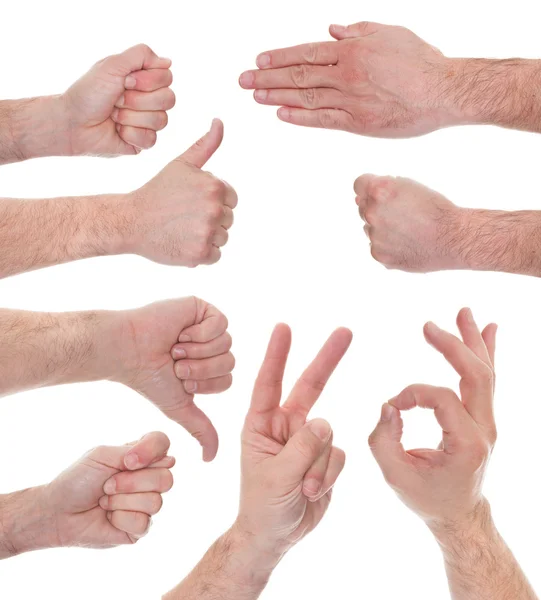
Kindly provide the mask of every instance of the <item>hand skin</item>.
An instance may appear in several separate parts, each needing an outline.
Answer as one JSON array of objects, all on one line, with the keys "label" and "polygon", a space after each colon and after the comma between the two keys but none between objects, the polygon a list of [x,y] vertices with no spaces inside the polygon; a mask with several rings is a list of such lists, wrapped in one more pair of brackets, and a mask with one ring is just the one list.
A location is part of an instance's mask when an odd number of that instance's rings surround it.
[{"label": "hand skin", "polygon": [[[369,444],[387,482],[403,502],[427,524],[442,549],[452,598],[458,600],[533,600],[537,598],[508,547],[498,533],[492,520],[489,504],[482,491],[485,474],[496,439],[496,427],[493,408],[496,324],[489,324],[481,334],[469,309],[463,309],[458,314],[457,323],[462,340],[428,322],[424,329],[425,340],[442,354],[460,376],[460,398],[450,389],[418,384],[410,386],[382,406],[381,419],[369,439]],[[401,443],[403,424],[400,412],[417,407],[432,409],[442,430],[442,441],[437,450],[425,449],[405,450]]]},{"label": "hand skin", "polygon": [[241,499],[238,517],[232,528],[217,541],[190,575],[176,588],[163,598],[167,600],[220,600],[224,598],[239,600],[256,600],[265,587],[272,572],[284,555],[319,524],[329,506],[333,487],[344,466],[345,456],[343,451],[333,446],[333,433],[330,425],[321,418],[306,422],[308,414],[323,390],[326,383],[351,343],[352,335],[348,329],[338,329],[333,333],[316,358],[300,378],[285,403],[280,407],[283,377],[291,342],[291,333],[287,325],[278,325],[271,338],[265,359],[256,382],[242,437],[242,468]]},{"label": "hand skin", "polygon": [[332,25],[329,32],[336,41],[313,43],[265,52],[257,57],[258,70],[247,71],[240,76],[240,85],[246,89],[254,89],[255,100],[261,104],[279,106],[278,117],[283,121],[296,125],[342,130],[368,136],[394,138],[419,136],[445,127],[470,124],[489,124],[537,132],[541,131],[541,102],[537,93],[541,80],[541,61],[520,59],[498,60],[467,58],[449,58],[406,28],[361,21],[348,27]]},{"label": "hand skin", "polygon": [[172,487],[173,479],[170,469],[175,465],[175,459],[167,454],[170,443],[164,433],[156,432],[146,435],[137,442],[118,447],[101,446],[93,449],[49,484],[42,486],[0,496],[0,560],[26,552],[46,548],[76,546],[91,548],[109,548],[117,545],[135,543],[149,531],[152,515],[158,514],[162,505],[162,494]]},{"label": "hand skin", "polygon": [[221,258],[221,248],[228,242],[228,231],[233,223],[233,211],[238,201],[237,195],[230,185],[201,169],[219,147],[223,138],[223,123],[215,119],[210,131],[187,151],[169,164],[155,177],[140,189],[128,194],[34,200],[0,199],[0,278],[31,270],[80,259],[106,255],[137,254],[163,264],[194,267],[203,264],[213,264]]},{"label": "hand skin", "polygon": [[168,417],[181,425],[201,443],[204,460],[211,461],[217,454],[218,436],[210,420],[194,403],[194,394],[213,394],[225,391],[231,386],[235,359],[230,350],[232,342],[226,317],[215,307],[195,297],[159,302],[138,309],[121,311],[93,311],[74,313],[38,313],[0,309],[0,335],[3,341],[0,351],[0,396],[40,387],[86,381],[109,380],[124,384],[150,400]]},{"label": "hand skin", "polygon": [[539,250],[541,238],[541,211],[504,211],[460,208],[438,193],[412,180],[399,177],[378,177],[374,175],[363,175],[356,180],[354,186],[359,214],[365,223],[364,230],[370,241],[372,256],[388,268],[414,272],[427,272],[450,269],[461,270],[499,271],[541,277],[541,254]]},{"label": "hand skin", "polygon": [[169,87],[172,83],[171,60],[160,58],[146,45],[140,44],[129,49],[120,54],[108,57],[95,64],[93,68],[61,95],[20,100],[0,101],[0,165],[44,156],[71,156],[82,155],[111,156],[137,154],[143,149],[152,147],[156,142],[157,132],[167,125],[167,111],[175,105],[175,95]]}]

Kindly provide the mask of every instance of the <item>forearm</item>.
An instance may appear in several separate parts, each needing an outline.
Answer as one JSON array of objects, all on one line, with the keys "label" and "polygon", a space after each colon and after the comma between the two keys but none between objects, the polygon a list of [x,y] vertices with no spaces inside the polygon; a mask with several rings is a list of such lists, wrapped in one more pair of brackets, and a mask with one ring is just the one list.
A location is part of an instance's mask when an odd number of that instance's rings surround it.
[{"label": "forearm", "polygon": [[500,60],[488,59],[450,59],[442,80],[441,89],[438,96],[445,99],[450,115],[450,124],[488,124],[541,133],[541,60],[515,59]]},{"label": "forearm", "polygon": [[104,195],[100,196],[33,200],[0,199],[0,278],[31,270],[80,259],[104,255],[118,254],[123,252],[123,233],[126,222],[124,207],[126,206],[125,197],[120,195]]},{"label": "forearm", "polygon": [[455,221],[451,229],[446,235],[446,242],[453,257],[456,268],[489,271],[497,271],[541,277],[541,211],[497,211],[477,209],[473,210],[460,209],[460,218]]},{"label": "forearm", "polygon": [[0,309],[0,337],[2,341],[0,348],[0,396],[40,387],[70,383],[112,379],[122,370],[121,362],[124,358],[123,342],[128,334],[121,312],[96,311],[69,313],[39,313]]},{"label": "forearm", "polygon": [[454,524],[434,528],[433,532],[443,552],[452,600],[538,600],[536,595],[509,548],[499,534],[492,520],[488,503],[466,524]]},{"label": "forearm", "polygon": [[56,522],[53,514],[45,513],[42,509],[40,498],[42,487],[36,487],[8,494],[0,495],[0,559],[8,558],[29,551],[60,546],[56,532]]},{"label": "forearm", "polygon": [[49,96],[18,100],[8,100],[0,101],[0,165],[35,158],[47,156],[62,156],[71,154],[69,121],[62,96]]},{"label": "forearm", "polygon": [[253,547],[252,541],[241,535],[234,527],[216,541],[201,561],[184,581],[162,598],[166,600],[256,600],[265,588],[272,572],[280,560],[281,556],[261,552]]}]

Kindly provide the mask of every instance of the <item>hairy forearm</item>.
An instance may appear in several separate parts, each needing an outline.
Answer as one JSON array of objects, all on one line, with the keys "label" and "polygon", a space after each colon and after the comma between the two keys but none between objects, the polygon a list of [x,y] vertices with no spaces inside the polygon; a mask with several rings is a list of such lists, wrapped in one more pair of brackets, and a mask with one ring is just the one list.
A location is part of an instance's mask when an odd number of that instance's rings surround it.
[{"label": "hairy forearm", "polygon": [[184,581],[162,598],[166,600],[256,600],[265,588],[272,572],[280,560],[281,556],[262,553],[253,546],[252,541],[239,533],[234,527],[216,541],[201,561]]},{"label": "hairy forearm", "polygon": [[70,383],[111,379],[122,370],[122,361],[125,357],[123,344],[127,334],[125,321],[120,312],[95,311],[71,313],[39,313],[0,309],[0,337],[2,341],[0,348],[0,396],[40,387]]},{"label": "hairy forearm", "polygon": [[498,60],[492,59],[450,59],[444,74],[438,96],[448,106],[451,117],[449,124],[489,124],[541,133],[541,96],[539,92],[541,84],[541,60],[515,59]]},{"label": "hairy forearm", "polygon": [[125,197],[121,195],[104,195],[100,196],[33,200],[0,199],[0,278],[31,270],[80,259],[123,252],[123,232],[127,224],[124,210],[125,204]]},{"label": "hairy forearm", "polygon": [[69,122],[62,95],[18,100],[8,100],[0,101],[0,165],[35,158],[47,156],[62,156],[71,154]]},{"label": "hairy forearm", "polygon": [[43,487],[36,487],[8,494],[0,495],[0,559],[8,558],[26,552],[47,548],[60,546],[56,530],[56,523],[54,514],[43,510],[41,499]]},{"label": "hairy forearm", "polygon": [[454,259],[455,268],[490,271],[497,271],[541,277],[541,211],[497,211],[477,209],[472,210],[460,209],[460,218],[453,221],[452,230],[447,231],[445,244],[447,244]]},{"label": "hairy forearm", "polygon": [[488,503],[485,503],[467,523],[455,523],[434,527],[433,532],[443,552],[452,600],[538,600],[536,595],[509,548],[499,534],[492,520]]}]

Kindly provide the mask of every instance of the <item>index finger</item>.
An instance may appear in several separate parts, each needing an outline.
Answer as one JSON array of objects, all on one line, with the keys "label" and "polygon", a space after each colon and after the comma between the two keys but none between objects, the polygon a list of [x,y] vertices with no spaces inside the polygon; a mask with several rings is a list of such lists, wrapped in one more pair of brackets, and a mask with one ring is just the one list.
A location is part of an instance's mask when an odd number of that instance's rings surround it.
[{"label": "index finger", "polygon": [[282,383],[288,356],[291,345],[291,330],[286,324],[280,324],[275,327],[270,339],[265,357],[254,386],[250,410],[258,412],[264,412],[272,410],[276,408],[280,405],[282,390]]},{"label": "index finger", "polygon": [[462,400],[465,407],[476,422],[482,426],[492,427],[494,423],[493,406],[493,375],[492,366],[484,362],[457,337],[441,329],[432,323],[427,323],[424,330],[425,336],[428,342],[445,357],[461,377]]},{"label": "index finger", "polygon": [[321,394],[327,382],[348,349],[352,340],[352,332],[345,328],[339,328],[330,336],[316,357],[298,380],[283,407],[301,414],[306,417]]},{"label": "index finger", "polygon": [[202,321],[183,330],[179,336],[178,341],[180,343],[192,342],[199,343],[205,343],[215,339],[227,331],[228,321],[224,314],[212,305],[208,305],[203,316]]},{"label": "index finger", "polygon": [[326,65],[335,65],[338,61],[338,44],[335,42],[321,42],[319,43],[309,43],[286,48],[267,51],[258,56],[256,61],[258,68],[265,69],[291,66],[301,64]]}]

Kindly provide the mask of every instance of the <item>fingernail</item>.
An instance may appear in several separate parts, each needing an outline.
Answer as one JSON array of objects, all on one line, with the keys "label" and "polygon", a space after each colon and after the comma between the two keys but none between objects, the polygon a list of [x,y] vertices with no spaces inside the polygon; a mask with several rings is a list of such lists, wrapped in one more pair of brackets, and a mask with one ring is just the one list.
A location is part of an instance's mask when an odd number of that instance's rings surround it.
[{"label": "fingernail", "polygon": [[312,478],[304,481],[303,488],[305,495],[310,496],[314,496],[318,494],[321,488],[320,482],[317,480]]},{"label": "fingernail", "polygon": [[111,114],[111,117],[113,121],[117,121],[118,118],[119,110],[118,108],[115,108]]},{"label": "fingernail", "polygon": [[175,370],[176,374],[179,379],[186,379],[190,376],[191,369],[189,365],[181,362],[177,362],[176,364],[175,362]]},{"label": "fingernail", "polygon": [[108,495],[114,494],[116,490],[116,481],[112,478],[105,482],[103,489],[104,493]]},{"label": "fingernail", "polygon": [[174,347],[172,351],[172,357],[175,359],[182,359],[187,357],[187,353],[185,349],[184,348]]},{"label": "fingernail", "polygon": [[135,87],[136,85],[136,78],[130,75],[126,77],[125,82],[125,88],[127,89],[131,89]]},{"label": "fingernail", "polygon": [[386,422],[390,420],[392,416],[393,412],[393,408],[389,403],[385,403],[382,407],[381,416],[381,420],[382,422]]},{"label": "fingernail", "polygon": [[197,382],[192,380],[188,380],[184,381],[184,387],[187,393],[188,393],[192,394],[196,392],[197,388]]},{"label": "fingernail", "polygon": [[257,57],[256,63],[258,67],[263,68],[271,65],[271,57],[267,54],[262,54]]},{"label": "fingernail", "polygon": [[168,61],[172,63],[172,59],[171,59],[167,57],[160,57],[160,59],[158,60]]},{"label": "fingernail", "polygon": [[125,96],[123,94],[119,99],[116,104],[122,106],[124,105]]},{"label": "fingernail", "polygon": [[474,319],[472,311],[470,308],[467,308],[466,312],[466,316],[469,323],[474,323]]},{"label": "fingernail", "polygon": [[345,26],[333,24],[331,27],[335,32],[341,33],[345,32],[347,28]]},{"label": "fingernail", "polygon": [[268,95],[268,91],[266,90],[256,90],[254,94],[255,99],[259,101],[264,101],[267,99]]},{"label": "fingernail", "polygon": [[138,457],[135,453],[131,453],[126,455],[124,460],[125,466],[129,469],[136,469],[139,463],[139,461]]},{"label": "fingernail", "polygon": [[289,109],[287,108],[282,107],[278,109],[277,113],[279,118],[286,120],[288,120],[290,115]]},{"label": "fingernail", "polygon": [[106,510],[108,509],[109,501],[109,497],[107,496],[102,496],[99,500],[99,504],[102,509]]},{"label": "fingernail", "polygon": [[327,441],[330,436],[331,432],[330,424],[325,421],[321,420],[315,420],[310,423],[309,426],[312,432],[319,438],[323,441]]},{"label": "fingernail", "polygon": [[240,77],[239,81],[241,86],[245,87],[249,87],[253,85],[255,78],[253,73],[251,72],[244,72]]},{"label": "fingernail", "polygon": [[178,341],[180,343],[190,342],[191,340],[190,336],[184,334],[179,336]]}]

